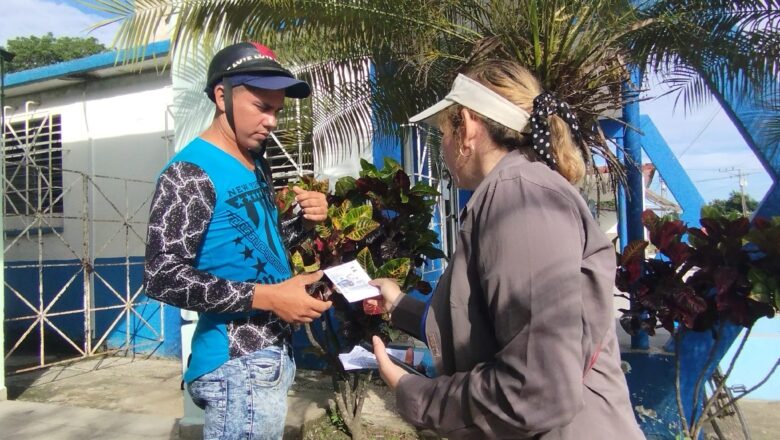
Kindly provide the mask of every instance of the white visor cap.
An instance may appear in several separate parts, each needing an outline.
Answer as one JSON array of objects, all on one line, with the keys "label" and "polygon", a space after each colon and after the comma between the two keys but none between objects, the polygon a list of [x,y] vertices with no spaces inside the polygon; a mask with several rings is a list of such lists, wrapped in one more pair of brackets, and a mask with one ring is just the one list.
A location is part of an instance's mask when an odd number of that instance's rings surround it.
[{"label": "white visor cap", "polygon": [[523,133],[530,118],[529,113],[482,84],[462,74],[458,74],[449,93],[442,100],[425,110],[411,117],[409,121],[413,123],[424,122],[438,127],[437,121],[433,118],[448,107],[457,103],[462,105],[506,127]]}]

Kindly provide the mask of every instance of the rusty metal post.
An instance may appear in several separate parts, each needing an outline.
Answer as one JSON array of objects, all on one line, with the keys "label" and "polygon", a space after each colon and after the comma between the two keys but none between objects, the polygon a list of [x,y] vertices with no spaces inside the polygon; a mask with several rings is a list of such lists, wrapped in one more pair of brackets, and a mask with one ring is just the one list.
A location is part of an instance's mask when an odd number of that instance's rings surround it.
[{"label": "rusty metal post", "polygon": [[13,58],[13,54],[0,48],[0,191],[0,223],[0,293],[0,326],[0,347],[4,347],[0,351],[0,394],[0,401],[7,399],[7,391],[5,385],[5,348],[4,331],[5,311],[4,307],[5,287],[4,275],[5,269],[4,256],[5,252],[4,237],[4,223],[5,209],[4,205],[5,183],[5,124],[6,124],[4,99],[5,73],[5,62],[7,58],[9,62]]},{"label": "rusty metal post", "polygon": [[[45,320],[46,310],[44,306],[44,288],[43,265],[43,258],[44,250],[43,246],[42,197],[42,176],[41,169],[35,161],[31,161],[31,165],[36,171],[37,199],[34,207],[35,211],[34,222],[37,226],[36,230],[38,255],[38,291],[39,297],[38,310],[40,346],[39,351],[39,365],[43,367],[45,359]],[[31,146],[29,128],[30,114],[28,113],[25,120],[25,124],[27,128],[26,132],[27,148]],[[25,105],[26,109],[32,101],[28,101]],[[32,154],[28,151],[29,157],[32,158]],[[29,180],[29,171],[26,176]],[[29,190],[29,181],[27,188]]]},{"label": "rusty metal post", "polygon": [[131,327],[131,312],[130,310],[133,306],[130,290],[130,266],[129,255],[130,251],[129,246],[129,226],[128,222],[129,210],[129,202],[128,183],[126,179],[124,182],[125,207],[125,211],[123,215],[125,238],[125,309],[126,317],[125,321],[126,325],[125,336],[125,348],[130,351],[131,343],[130,331]]},{"label": "rusty metal post", "polygon": [[92,353],[91,329],[92,329],[91,308],[91,276],[92,268],[89,241],[89,216],[88,212],[89,176],[82,174],[82,217],[81,215],[83,236],[82,245],[82,264],[83,286],[84,328],[84,350],[86,354]]}]

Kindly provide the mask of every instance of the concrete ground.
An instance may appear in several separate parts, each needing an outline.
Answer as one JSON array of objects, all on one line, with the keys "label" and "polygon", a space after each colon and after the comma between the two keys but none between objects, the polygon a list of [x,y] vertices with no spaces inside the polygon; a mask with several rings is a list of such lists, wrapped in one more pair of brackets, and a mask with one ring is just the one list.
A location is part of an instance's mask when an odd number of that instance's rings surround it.
[{"label": "concrete ground", "polygon": [[32,402],[19,400],[13,401],[0,401],[0,439],[59,440],[90,440],[95,439],[130,440],[140,440],[144,439],[157,440],[179,439],[178,433],[177,418],[94,409],[84,407]]},{"label": "concrete ground", "polygon": [[27,373],[6,377],[9,400],[16,400],[74,406],[129,413],[147,414],[175,419],[182,417],[182,394],[180,390],[181,374],[181,362],[177,360],[149,359],[126,357],[98,357]]},{"label": "concrete ground", "polygon": [[[180,361],[119,357],[106,357],[80,361],[66,366],[52,367],[46,370],[7,377],[6,383],[10,400],[0,402],[0,439],[59,440],[106,439],[179,439],[177,420],[183,416],[183,401],[180,386]],[[324,416],[328,398],[332,397],[331,380],[317,372],[300,371],[289,394],[288,431],[286,438],[298,438],[303,424]],[[780,402],[742,400],[740,406],[748,422],[753,440],[772,440],[780,438]],[[392,393],[385,387],[371,386],[363,409],[364,418],[377,428],[386,428],[396,432],[414,433],[412,429],[396,416]]]},{"label": "concrete ground", "polygon": [[[181,362],[173,360],[120,357],[105,357],[85,360],[34,372],[6,377],[9,401],[0,401],[0,439],[59,440],[106,439],[179,439],[178,419],[183,417],[183,392],[181,388]],[[331,379],[318,372],[299,370],[295,382],[288,395],[288,412],[285,438],[293,439],[300,438],[303,425],[325,416],[328,400],[333,397]],[[397,432],[414,432],[413,428],[403,422],[395,413],[393,394],[386,387],[370,386],[363,410],[364,419],[377,427]],[[180,438],[198,438],[198,431],[186,430]]]}]

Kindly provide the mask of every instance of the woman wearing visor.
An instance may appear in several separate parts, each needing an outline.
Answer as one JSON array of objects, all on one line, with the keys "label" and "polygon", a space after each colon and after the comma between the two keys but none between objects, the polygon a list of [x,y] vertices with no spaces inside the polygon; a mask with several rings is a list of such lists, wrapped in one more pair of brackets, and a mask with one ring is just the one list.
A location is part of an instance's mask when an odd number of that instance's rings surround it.
[{"label": "woman wearing visor", "polygon": [[512,62],[496,60],[482,63],[456,78],[451,91],[443,100],[409,120],[430,123],[443,131],[442,156],[457,187],[475,191],[461,214],[456,249],[428,305],[402,294],[395,283],[386,279],[375,280],[393,324],[427,343],[440,375],[434,379],[408,374],[388,361],[380,339],[373,339],[382,377],[397,392],[397,406],[404,419],[415,426],[431,429],[448,439],[644,439],[636,423],[621,366],[613,316],[614,249],[593,218],[575,185],[585,174],[584,160],[573,138],[579,127],[570,107],[542,89],[537,79],[522,67]]}]

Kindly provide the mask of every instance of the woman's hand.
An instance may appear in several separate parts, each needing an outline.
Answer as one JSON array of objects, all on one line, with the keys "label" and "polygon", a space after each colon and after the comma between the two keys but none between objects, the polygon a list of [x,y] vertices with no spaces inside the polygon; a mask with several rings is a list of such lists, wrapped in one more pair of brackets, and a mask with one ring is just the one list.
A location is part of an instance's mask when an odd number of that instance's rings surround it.
[{"label": "woman's hand", "polygon": [[410,374],[394,364],[389,358],[384,344],[379,337],[373,335],[372,340],[374,353],[376,357],[379,369],[380,375],[387,385],[392,389],[396,388],[400,379],[403,375]]},{"label": "woman's hand", "polygon": [[381,307],[385,312],[390,313],[402,293],[397,282],[391,279],[383,278],[379,278],[369,282],[369,284],[380,289],[381,297],[366,299],[365,301],[372,306]]}]

